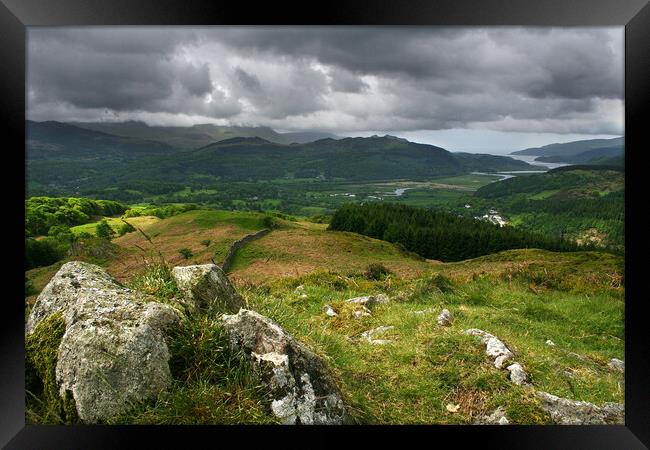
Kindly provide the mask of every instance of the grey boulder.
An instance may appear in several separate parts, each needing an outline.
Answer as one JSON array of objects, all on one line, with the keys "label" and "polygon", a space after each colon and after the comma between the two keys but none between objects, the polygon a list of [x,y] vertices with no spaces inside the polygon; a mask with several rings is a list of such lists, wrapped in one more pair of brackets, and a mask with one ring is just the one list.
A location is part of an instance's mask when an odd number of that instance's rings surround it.
[{"label": "grey boulder", "polygon": [[464,332],[467,334],[474,335],[480,337],[482,342],[486,345],[486,354],[494,359],[494,364],[496,368],[503,368],[504,363],[512,358],[514,355],[503,342],[491,334],[479,329],[469,329]]},{"label": "grey boulder", "polygon": [[625,362],[616,358],[612,358],[608,364],[608,367],[613,370],[623,372],[625,371]]},{"label": "grey boulder", "polygon": [[439,316],[437,318],[437,322],[439,325],[446,326],[451,326],[453,322],[453,317],[449,311],[450,310],[444,309],[443,309]]},{"label": "grey boulder", "polygon": [[183,302],[192,313],[206,311],[214,313],[229,312],[236,312],[241,307],[245,306],[244,300],[237,292],[224,272],[216,264],[205,264],[203,265],[181,266],[173,268],[172,275],[183,298]]},{"label": "grey boulder", "polygon": [[373,295],[367,296],[357,297],[346,300],[347,303],[356,304],[362,305],[368,308],[372,308],[378,304],[384,304],[389,302],[389,298],[384,294]]},{"label": "grey boulder", "polygon": [[165,340],[166,331],[180,320],[178,312],[170,306],[155,302],[154,298],[122,287],[98,266],[80,262],[65,263],[39,296],[27,324],[27,334],[31,333],[42,320],[56,312],[62,312],[67,328],[59,346],[56,370],[56,378],[62,397],[67,392],[71,393],[80,419],[86,423],[95,423],[114,417],[129,408],[132,402],[152,398],[169,387],[171,380],[169,365],[169,352]]},{"label": "grey boulder", "polygon": [[321,358],[270,319],[254,311],[241,309],[236,315],[222,315],[223,325],[230,335],[231,343],[234,348],[240,348],[249,353],[254,364],[263,381],[268,385],[270,393],[270,407],[274,414],[285,424],[340,424],[345,421],[346,413],[340,392],[330,372]]},{"label": "grey boulder", "polygon": [[606,403],[600,407],[588,402],[572,400],[563,398],[541,391],[538,391],[534,394],[541,400],[542,408],[549,413],[553,422],[562,425],[593,425],[616,424],[624,424],[624,405],[616,403]]},{"label": "grey boulder", "polygon": [[510,423],[506,416],[504,408],[500,406],[490,414],[486,414],[479,417],[474,421],[474,424],[481,425],[507,425]]}]

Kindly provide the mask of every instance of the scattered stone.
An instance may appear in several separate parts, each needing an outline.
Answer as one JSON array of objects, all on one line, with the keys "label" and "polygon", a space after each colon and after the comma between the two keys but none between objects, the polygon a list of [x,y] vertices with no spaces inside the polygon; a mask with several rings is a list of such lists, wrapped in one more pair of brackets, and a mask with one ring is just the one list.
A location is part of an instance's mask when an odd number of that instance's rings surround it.
[{"label": "scattered stone", "polygon": [[525,383],[527,379],[527,375],[520,364],[515,362],[506,368],[510,373],[510,380],[517,385],[521,385]]},{"label": "scattered stone", "polygon": [[183,295],[183,303],[189,308],[190,312],[208,311],[217,313],[226,312],[234,312],[246,304],[234,288],[226,275],[219,266],[212,264],[175,267],[172,271],[172,276],[175,280],[179,290]]},{"label": "scattered stone", "polygon": [[304,285],[300,285],[296,287],[294,292],[297,293],[302,293],[300,292],[304,291]]},{"label": "scattered stone", "polygon": [[562,425],[590,425],[613,424],[624,424],[624,404],[612,403],[606,403],[599,407],[591,403],[582,401],[576,401],[558,397],[554,395],[541,391],[537,391],[536,396],[541,400],[543,409],[549,413],[553,422]]},{"label": "scattered stone", "polygon": [[165,340],[165,332],[180,321],[179,313],[171,306],[155,302],[155,298],[123,287],[98,266],[74,260],[63,265],[39,296],[29,318],[26,331],[29,336],[41,321],[56,312],[62,311],[66,326],[66,330],[59,346],[55,373],[61,396],[71,392],[79,418],[85,423],[92,424],[115,416],[129,408],[133,402],[153,398],[169,387],[172,381],[168,362],[170,356]]},{"label": "scattered stone", "polygon": [[589,362],[589,359],[586,357],[573,352],[569,352],[568,355],[569,356],[570,356],[585,362]]},{"label": "scattered stone", "polygon": [[359,307],[353,311],[353,316],[356,318],[371,316],[372,315],[370,310],[361,304],[360,307]]},{"label": "scattered stone", "polygon": [[505,414],[505,409],[500,406],[490,414],[483,415],[479,417],[475,420],[474,424],[481,425],[508,425],[509,421]]},{"label": "scattered stone", "polygon": [[549,346],[553,346],[557,345],[550,339],[545,341],[545,344]]},{"label": "scattered stone", "polygon": [[452,412],[450,413],[455,413],[459,410],[460,406],[459,404],[454,404],[456,405],[449,403],[451,404],[447,404],[446,407],[447,411]]},{"label": "scattered stone", "polygon": [[446,326],[451,326],[453,322],[453,317],[450,312],[446,309],[443,309],[440,315],[437,317],[437,321],[439,325]]},{"label": "scattered stone", "polygon": [[302,294],[298,297],[301,299],[307,299],[308,297],[308,295],[303,293],[304,294]]},{"label": "scattered stone", "polygon": [[357,297],[346,300],[346,303],[359,304],[371,308],[378,304],[383,304],[389,302],[389,298],[384,294],[380,294],[376,295]]},{"label": "scattered stone", "polygon": [[228,331],[234,348],[241,348],[250,353],[251,358],[265,383],[269,386],[271,394],[270,402],[273,413],[286,424],[340,424],[345,421],[346,415],[341,395],[324,361],[303,344],[298,341],[273,321],[253,311],[241,309],[237,314],[221,316],[225,327]]},{"label": "scattered stone", "polygon": [[486,344],[486,354],[494,358],[494,364],[496,368],[502,368],[504,363],[515,355],[507,348],[503,342],[491,334],[479,329],[469,329],[465,331],[466,334],[475,335],[481,337],[483,343]]},{"label": "scattered stone", "polygon": [[375,336],[382,335],[387,331],[391,330],[395,328],[394,326],[382,326],[375,328],[362,333],[361,338],[374,345],[384,345],[393,342],[392,340],[382,339],[376,339]]},{"label": "scattered stone", "polygon": [[338,315],[331,305],[325,305],[323,309],[323,310],[327,316],[333,317],[338,316]]},{"label": "scattered stone", "polygon": [[494,362],[494,366],[499,369],[503,369],[505,362],[511,359],[513,355],[512,356],[512,352],[507,354],[503,354],[497,357]]},{"label": "scattered stone", "polygon": [[624,372],[625,370],[625,362],[616,358],[612,358],[609,363],[608,366],[610,368],[617,371]]}]

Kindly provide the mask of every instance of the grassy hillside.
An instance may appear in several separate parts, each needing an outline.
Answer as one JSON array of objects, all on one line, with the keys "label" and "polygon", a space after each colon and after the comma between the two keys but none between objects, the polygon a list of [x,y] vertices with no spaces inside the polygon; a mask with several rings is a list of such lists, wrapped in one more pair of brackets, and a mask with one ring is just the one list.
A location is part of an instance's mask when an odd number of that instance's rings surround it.
[{"label": "grassy hillside", "polygon": [[[470,423],[482,414],[503,406],[511,423],[543,424],[551,422],[535,399],[523,389],[509,383],[504,372],[493,367],[484,352],[484,346],[462,332],[467,328],[480,328],[498,336],[512,349],[537,388],[560,396],[602,404],[607,401],[623,402],[622,375],[606,368],[611,357],[624,358],[623,287],[607,278],[617,279],[620,274],[612,257],[595,253],[562,255],[563,264],[557,265],[557,254],[531,250],[502,253],[493,256],[500,270],[490,270],[490,258],[437,266],[429,276],[407,281],[395,275],[380,281],[367,280],[361,275],[341,277],[332,272],[278,280],[263,287],[250,289],[246,294],[249,305],[279,322],[298,338],[307,342],[329,361],[340,377],[358,421],[362,423]],[[345,312],[344,299],[379,292],[388,294],[392,302],[375,307],[371,316],[355,318]],[[358,340],[360,333],[379,326],[394,326],[382,338],[394,340],[389,345],[374,345]],[[439,326],[435,319],[443,307],[449,309],[456,319],[451,328]],[[329,317],[321,311],[326,303],[339,311],[339,317]],[[597,280],[589,284],[574,281],[586,278]],[[447,405],[459,406],[458,412],[449,412]],[[303,285],[304,298],[294,289]],[[567,281],[563,286],[552,284],[559,279]],[[565,280],[564,272],[568,270],[573,275]],[[501,264],[514,260],[508,268]],[[556,346],[545,344],[550,339]]]},{"label": "grassy hillside", "polygon": [[[606,367],[610,358],[624,359],[624,266],[622,257],[598,252],[557,253],[533,249],[512,250],[454,263],[430,261],[402,252],[390,243],[346,232],[325,231],[325,225],[272,217],[278,227],[269,234],[239,250],[230,276],[246,300],[248,307],[270,317],[324,358],[337,378],[355,423],[384,424],[426,423],[466,424],[502,405],[511,424],[550,424],[550,419],[530,392],[507,381],[507,372],[495,368],[485,353],[485,346],[463,331],[477,327],[498,336],[515,354],[537,388],[559,396],[596,403],[624,401],[623,375]],[[159,295],[172,295],[145,279],[163,258],[170,266],[208,262],[223,256],[234,239],[268,226],[268,214],[195,209],[166,218],[136,217],[140,230],[113,239],[103,265],[124,284]],[[202,382],[206,366],[202,358],[215,352],[207,343],[223,341],[217,326],[208,320],[188,322],[171,345],[174,356],[193,348],[191,363],[199,370],[191,380],[181,373],[172,391],[155,401],[135,405],[133,410],[116,419],[115,423],[268,423],[272,420],[259,403],[253,387],[220,367],[210,372],[211,379],[222,380],[214,386]],[[374,307],[370,316],[354,317],[346,298],[379,293],[387,293],[391,302]],[[59,263],[26,272],[28,305],[63,263]],[[381,326],[393,326],[382,338],[393,341],[385,345],[373,345],[359,338],[362,332]],[[449,309],[456,319],[451,327],[442,327],[435,321],[442,308]],[[366,271],[371,263],[384,265],[389,271],[377,277]],[[321,309],[330,304],[338,313],[337,317],[326,316]],[[187,259],[177,252],[181,248],[189,248],[194,255]]]}]

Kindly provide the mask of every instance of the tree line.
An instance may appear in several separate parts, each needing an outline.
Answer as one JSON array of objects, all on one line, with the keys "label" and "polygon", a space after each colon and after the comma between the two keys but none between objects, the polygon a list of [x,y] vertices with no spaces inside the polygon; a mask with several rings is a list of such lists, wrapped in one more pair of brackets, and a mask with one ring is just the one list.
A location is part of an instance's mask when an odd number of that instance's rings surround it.
[{"label": "tree line", "polygon": [[566,240],[517,229],[510,226],[503,227],[484,221],[452,214],[436,209],[427,209],[388,203],[343,204],[335,213],[328,228],[330,230],[353,232],[395,243],[426,258],[444,261],[459,261],[509,249],[526,248],[539,248],[554,251],[575,251],[588,249]]}]

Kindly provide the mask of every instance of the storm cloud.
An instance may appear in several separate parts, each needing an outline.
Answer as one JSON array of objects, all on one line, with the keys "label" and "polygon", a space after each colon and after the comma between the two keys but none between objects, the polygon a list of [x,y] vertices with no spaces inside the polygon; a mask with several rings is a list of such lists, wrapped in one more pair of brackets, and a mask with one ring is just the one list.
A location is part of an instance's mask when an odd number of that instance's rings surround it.
[{"label": "storm cloud", "polygon": [[263,125],[286,131],[321,130],[344,134],[364,133],[373,130],[413,132],[419,130],[482,129],[502,132],[607,135],[623,134],[623,28],[409,27],[85,27],[81,28],[29,28],[28,33],[28,117],[34,120],[143,120],[151,124],[173,124],[214,123],[228,125]]}]

